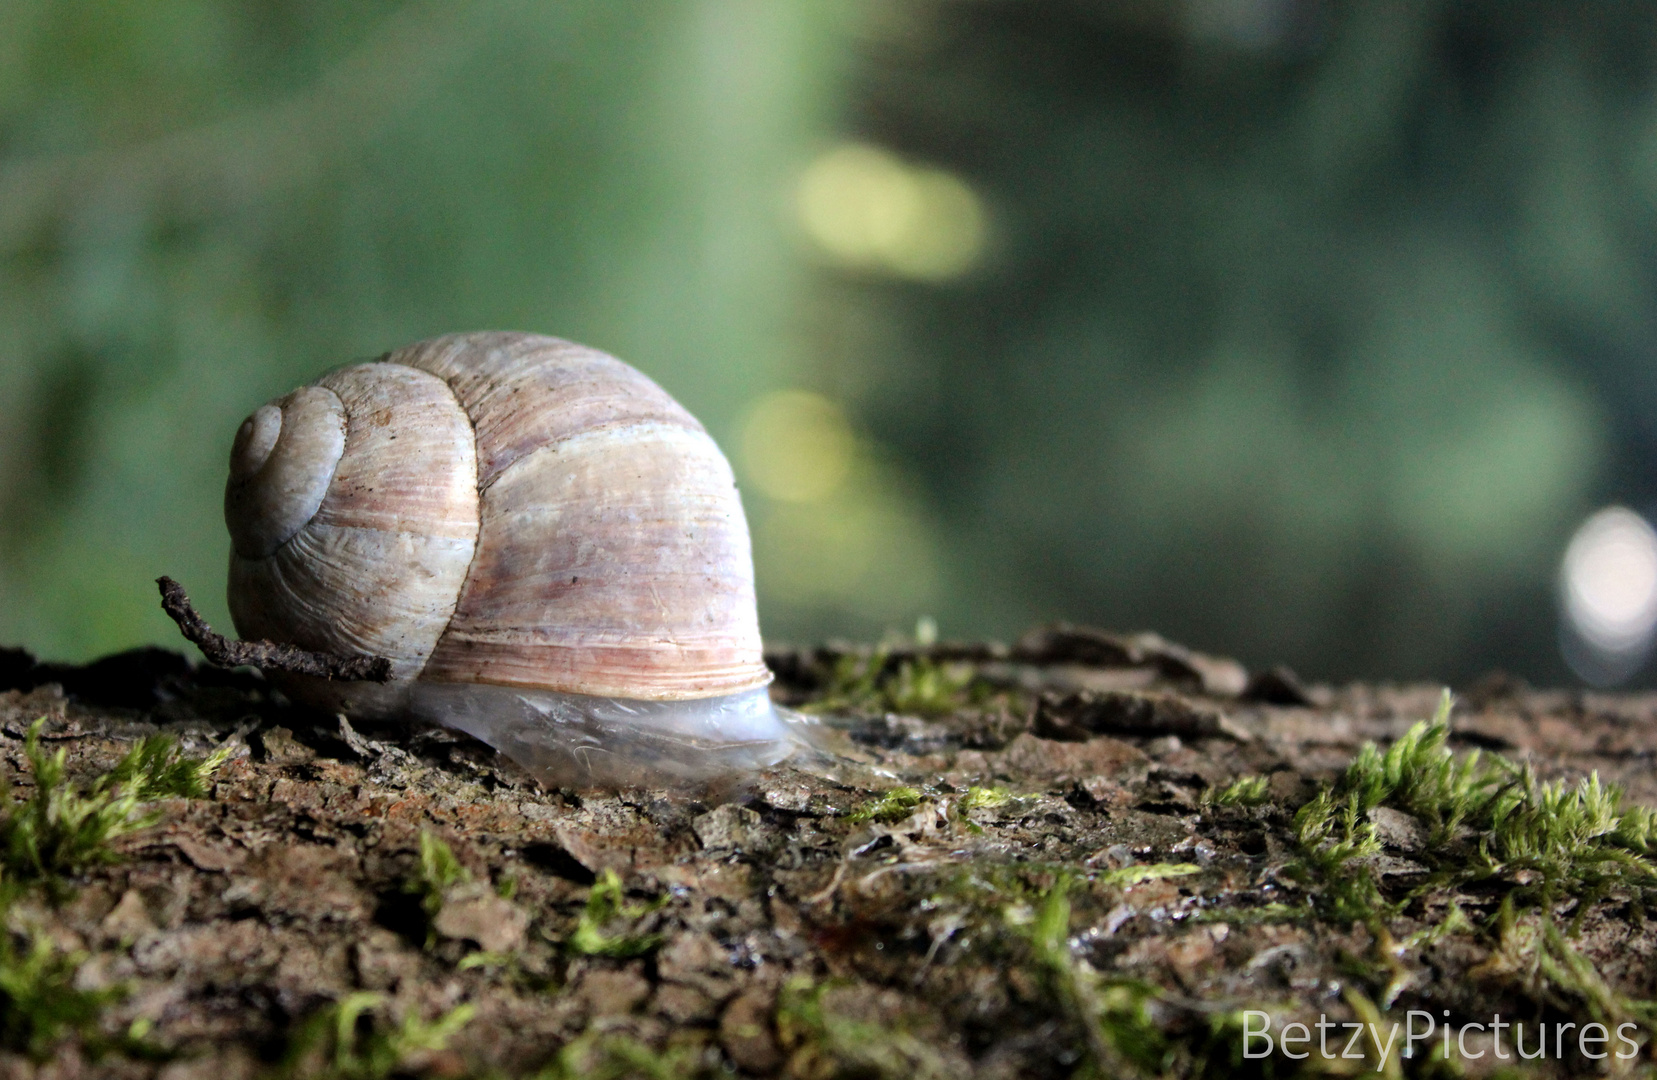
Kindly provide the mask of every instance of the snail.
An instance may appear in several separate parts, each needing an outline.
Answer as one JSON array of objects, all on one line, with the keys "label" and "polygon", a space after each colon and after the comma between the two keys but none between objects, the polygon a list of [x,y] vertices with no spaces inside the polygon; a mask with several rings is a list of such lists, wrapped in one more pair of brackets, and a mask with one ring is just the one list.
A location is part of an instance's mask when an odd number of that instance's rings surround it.
[{"label": "snail", "polygon": [[232,545],[227,599],[239,634],[333,655],[386,657],[390,675],[383,683],[273,674],[290,697],[353,717],[426,721],[460,729],[493,746],[549,784],[692,780],[773,764],[797,746],[795,721],[771,704],[758,624],[749,534],[732,470],[711,437],[685,409],[642,373],[598,350],[536,334],[488,332],[440,336],[333,372],[254,411],[235,436],[224,504]]}]

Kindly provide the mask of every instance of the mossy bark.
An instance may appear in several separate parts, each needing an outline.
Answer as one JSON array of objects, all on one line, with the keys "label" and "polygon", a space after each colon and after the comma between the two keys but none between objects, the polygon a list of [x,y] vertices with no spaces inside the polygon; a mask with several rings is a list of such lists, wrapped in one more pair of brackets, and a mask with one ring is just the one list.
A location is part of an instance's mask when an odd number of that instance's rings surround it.
[{"label": "mossy bark", "polygon": [[[49,890],[14,877],[8,917],[15,953],[51,948],[72,990],[114,993],[32,1059],[15,1038],[3,1061],[9,1074],[169,1076],[464,1074],[858,1076],[1284,1075],[1304,1071],[1489,1072],[1496,1065],[1555,1075],[1647,1065],[1657,942],[1639,866],[1615,886],[1533,902],[1524,870],[1422,889],[1436,863],[1422,819],[1386,805],[1361,823],[1373,842],[1347,869],[1374,883],[1380,907],[1354,915],[1329,905],[1295,813],[1338,779],[1367,741],[1387,746],[1435,711],[1440,687],[1302,687],[1284,672],[1247,681],[1238,667],[1158,642],[1065,631],[1015,646],[821,651],[773,656],[781,700],[824,711],[840,760],[767,772],[712,791],[548,792],[482,745],[450,732],[355,728],[287,704],[252,677],[141,663],[99,682],[58,670],[59,681],[0,693],[0,752],[16,800],[31,790],[23,738],[34,719],[83,784],[109,769],[140,736],[166,730],[197,756],[231,746],[206,798],[159,802],[160,823],[112,842],[118,859]],[[1629,804],[1657,804],[1657,697],[1537,691],[1495,679],[1465,692],[1450,720],[1450,750],[1483,749],[1529,765],[1541,780],[1599,777],[1625,787]],[[1265,1012],[1275,1036],[1288,1021],[1392,1024],[1413,1009],[1460,1029],[1490,1018],[1576,1025],[1560,1052],[1529,1062],[1494,1059],[1486,1030],[1437,1063],[1438,1036],[1406,1058],[1329,1034],[1332,1058],[1296,1060],[1242,1058],[1244,1010]],[[1575,1040],[1583,1025],[1628,1020],[1639,1057],[1588,1061]],[[4,1007],[14,1021],[31,1005],[14,994]]]}]

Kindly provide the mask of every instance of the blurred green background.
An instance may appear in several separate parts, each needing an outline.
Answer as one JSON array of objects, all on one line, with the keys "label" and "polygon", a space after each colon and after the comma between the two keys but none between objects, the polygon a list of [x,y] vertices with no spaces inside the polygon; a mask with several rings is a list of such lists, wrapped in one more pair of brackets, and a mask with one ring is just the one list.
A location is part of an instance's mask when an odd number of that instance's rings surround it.
[{"label": "blurred green background", "polygon": [[944,637],[1014,637],[1033,622],[1058,618],[1161,633],[1256,665],[1286,661],[1307,675],[1466,678],[1498,665],[1541,683],[1562,681],[1555,576],[1571,531],[1600,505],[1651,509],[1657,490],[1657,13],[1653,3],[1315,3],[1310,0],[374,0],[0,0],[0,641],[71,660],[151,641],[178,645],[151,583],[163,571],[183,580],[219,625],[227,547],[219,503],[231,434],[252,407],[336,365],[451,329],[512,328],[552,333],[610,350],[653,376],[700,416],[734,459],[751,519],[767,639],[873,638],[934,616]]}]

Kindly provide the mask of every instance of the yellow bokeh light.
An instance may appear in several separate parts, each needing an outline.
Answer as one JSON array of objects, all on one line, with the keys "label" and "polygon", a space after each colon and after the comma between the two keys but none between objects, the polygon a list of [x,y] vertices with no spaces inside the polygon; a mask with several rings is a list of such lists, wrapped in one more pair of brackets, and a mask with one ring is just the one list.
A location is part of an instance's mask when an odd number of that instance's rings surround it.
[{"label": "yellow bokeh light", "polygon": [[762,518],[754,536],[756,567],[763,594],[774,601],[803,606],[822,605],[848,607],[867,617],[884,620],[906,618],[936,602],[939,587],[935,538],[924,517],[875,475],[868,486],[853,486],[835,501],[809,504],[782,504]]},{"label": "yellow bokeh light", "polygon": [[740,429],[740,451],[746,477],[764,496],[790,502],[813,502],[832,497],[847,480],[857,448],[856,438],[841,408],[821,395],[789,389],[762,396],[749,411]]},{"label": "yellow bokeh light", "polygon": [[824,252],[847,265],[886,272],[915,280],[941,281],[960,276],[976,266],[982,255],[987,232],[985,212],[977,194],[959,177],[939,169],[909,165],[881,148],[853,143],[833,149],[813,162],[802,176],[797,193],[797,209],[803,230]]},{"label": "yellow bokeh light", "polygon": [[841,407],[818,393],[786,389],[761,396],[749,409],[738,426],[737,457],[746,486],[771,500],[749,504],[756,569],[763,597],[784,607],[846,609],[876,620],[911,617],[935,602],[940,585],[935,532],[911,489],[883,458],[878,448],[861,441]]}]

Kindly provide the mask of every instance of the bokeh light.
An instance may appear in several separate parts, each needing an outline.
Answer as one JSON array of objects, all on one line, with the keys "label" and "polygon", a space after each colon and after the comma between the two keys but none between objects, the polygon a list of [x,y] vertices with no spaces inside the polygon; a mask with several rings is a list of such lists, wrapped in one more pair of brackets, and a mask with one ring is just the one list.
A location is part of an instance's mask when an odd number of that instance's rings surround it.
[{"label": "bokeh light", "polygon": [[754,551],[759,589],[786,614],[766,620],[766,635],[796,639],[827,616],[873,636],[881,628],[903,625],[937,603],[940,586],[939,546],[935,528],[892,474],[865,458],[856,483],[843,486],[837,498],[811,503],[795,502],[763,507],[754,517]]},{"label": "bokeh light", "polygon": [[978,196],[960,177],[939,169],[909,165],[881,148],[854,143],[836,148],[817,159],[805,170],[798,187],[797,204],[800,221],[808,236],[826,253],[847,265],[922,281],[943,281],[965,274],[981,260],[986,234],[985,212]]},{"label": "bokeh light", "polygon": [[792,388],[761,395],[739,422],[737,462],[752,523],[756,571],[767,606],[765,624],[768,635],[803,636],[824,619],[855,626],[870,634],[907,622],[937,600],[942,585],[938,536],[913,485],[879,448],[857,433],[842,407],[822,394]]},{"label": "bokeh light", "polygon": [[1657,531],[1640,515],[1625,507],[1613,506],[1596,512],[1579,527],[1566,549],[1561,568],[1561,604],[1566,627],[1565,656],[1584,681],[1603,685],[1622,681],[1634,673],[1648,656],[1657,624]]},{"label": "bokeh light", "polygon": [[821,395],[792,389],[765,395],[752,406],[740,427],[741,454],[746,476],[754,487],[770,498],[794,502],[814,502],[833,495],[847,481],[856,448],[854,436],[842,409]]}]

